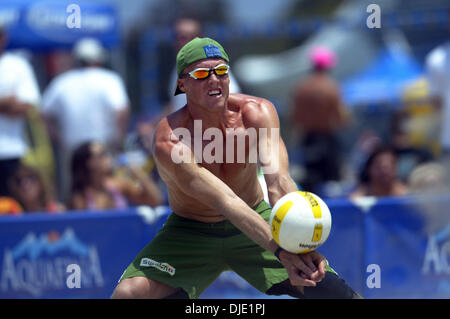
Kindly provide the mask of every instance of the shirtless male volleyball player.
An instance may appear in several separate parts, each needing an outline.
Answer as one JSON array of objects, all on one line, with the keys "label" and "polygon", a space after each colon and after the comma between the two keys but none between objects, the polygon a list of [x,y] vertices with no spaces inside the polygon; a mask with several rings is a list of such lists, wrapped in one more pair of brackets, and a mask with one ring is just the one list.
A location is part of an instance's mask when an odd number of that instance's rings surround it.
[{"label": "shirtless male volleyball player", "polygon": [[[298,190],[288,173],[288,159],[286,150],[281,138],[272,139],[272,134],[279,129],[279,120],[274,105],[265,99],[239,94],[229,95],[228,56],[220,44],[210,38],[196,38],[185,45],[177,55],[178,86],[175,94],[186,93],[188,105],[161,120],[154,135],[153,148],[158,170],[168,187],[169,203],[173,212],[157,235],[138,255],[123,274],[111,298],[197,298],[223,271],[232,270],[262,292],[276,295],[287,294],[299,298],[355,298],[359,297],[328,265],[326,259],[319,253],[315,251],[299,255],[280,249],[274,240],[268,222],[272,208],[263,200],[264,195],[257,177],[257,162],[250,160],[252,147],[257,146],[258,158],[265,174],[270,202],[273,206],[284,194]],[[227,147],[227,140],[253,128],[258,132],[261,128],[266,129],[267,134],[258,135],[256,141],[249,138],[245,146],[245,161],[239,161],[239,148],[232,143]],[[215,129],[216,134],[213,139],[205,138],[204,132],[211,128]],[[261,161],[262,145],[271,156],[270,160]],[[213,140],[219,145],[214,151],[205,152]],[[211,154],[216,161],[199,158],[198,154]],[[200,147],[200,152],[196,152],[195,147]]]}]

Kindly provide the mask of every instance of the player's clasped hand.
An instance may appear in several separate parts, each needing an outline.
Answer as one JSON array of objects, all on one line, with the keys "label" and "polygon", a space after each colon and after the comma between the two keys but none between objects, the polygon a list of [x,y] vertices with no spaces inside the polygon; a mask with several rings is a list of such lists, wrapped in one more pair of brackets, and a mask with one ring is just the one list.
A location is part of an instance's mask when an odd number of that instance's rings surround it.
[{"label": "player's clasped hand", "polygon": [[325,277],[326,258],[316,251],[300,254],[294,254],[287,251],[282,251],[280,254],[280,261],[287,270],[290,282],[294,286],[311,286],[313,287]]}]

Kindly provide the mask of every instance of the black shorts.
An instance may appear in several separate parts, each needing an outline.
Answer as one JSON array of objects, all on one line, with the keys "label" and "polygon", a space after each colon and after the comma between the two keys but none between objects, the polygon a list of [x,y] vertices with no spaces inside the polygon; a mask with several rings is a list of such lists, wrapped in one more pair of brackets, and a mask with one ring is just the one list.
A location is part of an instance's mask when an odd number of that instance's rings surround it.
[{"label": "black shorts", "polygon": [[296,298],[305,299],[362,299],[362,297],[349,286],[348,286],[344,280],[334,273],[327,271],[325,277],[314,287],[304,287],[304,295],[298,289],[292,286],[288,281],[275,285],[267,291],[267,295],[282,295],[286,294]]}]

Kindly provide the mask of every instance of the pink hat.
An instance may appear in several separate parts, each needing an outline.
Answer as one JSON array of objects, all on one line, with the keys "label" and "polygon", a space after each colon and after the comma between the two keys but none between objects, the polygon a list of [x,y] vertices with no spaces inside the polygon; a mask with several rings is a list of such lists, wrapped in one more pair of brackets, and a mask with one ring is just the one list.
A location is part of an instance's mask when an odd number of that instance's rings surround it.
[{"label": "pink hat", "polygon": [[336,64],[337,57],[336,56],[332,51],[325,47],[319,46],[314,48],[313,48],[310,53],[310,59],[314,66],[319,68],[326,69],[334,67]]}]

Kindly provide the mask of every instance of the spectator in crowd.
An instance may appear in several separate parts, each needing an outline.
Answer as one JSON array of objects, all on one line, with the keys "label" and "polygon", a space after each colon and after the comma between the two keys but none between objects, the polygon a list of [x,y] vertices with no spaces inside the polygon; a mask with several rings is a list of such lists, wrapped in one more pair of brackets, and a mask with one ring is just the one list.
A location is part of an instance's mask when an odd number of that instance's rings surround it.
[{"label": "spectator in crowd", "polygon": [[74,152],[71,163],[72,181],[71,195],[69,201],[69,206],[73,209],[79,210],[84,209],[92,210],[115,209],[126,208],[129,204],[155,206],[163,204],[163,198],[159,189],[153,181],[138,168],[134,167],[127,167],[130,174],[134,181],[125,177],[114,175],[111,158],[102,144],[97,142],[86,142],[79,146]]},{"label": "spectator in crowd", "polygon": [[59,183],[63,191],[62,198],[67,195],[69,180],[68,176],[70,156],[74,149],[86,141],[96,140],[106,145],[115,152],[120,150],[128,126],[129,114],[129,100],[123,80],[116,72],[109,70],[104,67],[106,60],[106,52],[98,40],[90,38],[84,38],[75,44],[73,51],[74,57],[77,62],[78,68],[65,72],[53,79],[43,94],[42,108],[44,116],[47,120],[48,127],[57,149],[59,166]]},{"label": "spectator in crowd", "polygon": [[[203,33],[202,28],[200,22],[194,19],[188,18],[180,18],[174,23],[175,39],[174,48],[177,53],[186,43],[187,43],[196,37],[203,37]],[[180,94],[174,95],[177,85],[178,74],[175,66],[170,77],[169,88],[169,95],[171,99],[169,103],[168,110],[170,112],[176,111],[186,105],[186,94]],[[233,75],[230,70],[229,74],[230,80],[230,93],[240,93],[241,90],[237,81]]]},{"label": "spectator in crowd", "polygon": [[373,196],[377,197],[390,196],[400,196],[408,194],[408,188],[396,175],[396,154],[393,148],[384,146],[380,146],[369,156],[360,175],[359,182],[356,188],[349,196],[352,199],[365,196]]},{"label": "spectator in crowd", "polygon": [[55,213],[62,212],[66,209],[62,204],[57,202],[53,198],[51,187],[45,184],[44,180],[38,170],[26,165],[21,164],[17,168],[8,181],[8,184],[11,196],[19,202],[22,208],[25,213],[34,212],[42,212]]},{"label": "spectator in crowd", "polygon": [[358,172],[362,171],[364,165],[367,159],[372,152],[376,149],[382,145],[382,140],[378,133],[374,130],[369,128],[363,130],[359,135],[351,151],[350,160],[350,165],[355,176],[354,177],[355,179]]},{"label": "spectator in crowd", "polygon": [[397,176],[405,183],[407,183],[408,177],[415,168],[420,165],[434,160],[433,154],[427,149],[413,144],[408,130],[408,125],[409,115],[404,111],[402,110],[395,113],[392,120],[391,135],[392,145],[396,153],[397,161]]},{"label": "spectator in crowd", "polygon": [[336,58],[333,52],[323,47],[316,47],[311,52],[312,71],[294,87],[293,95],[291,103],[291,116],[293,131],[297,135],[295,140],[300,140],[299,150],[302,154],[305,176],[299,183],[305,189],[316,193],[323,182],[340,180],[341,159],[338,132],[346,123],[346,114],[342,104],[338,85],[332,78],[328,72],[336,65]]},{"label": "spectator in crowd", "polygon": [[432,102],[440,112],[442,121],[441,126],[440,142],[443,154],[446,160],[450,160],[450,40],[432,50],[426,57],[425,62],[425,66],[429,88],[429,93]]},{"label": "spectator in crowd", "polygon": [[448,174],[444,167],[439,163],[435,161],[431,161],[419,165],[411,172],[408,178],[408,187],[412,194],[441,194],[448,193]]},{"label": "spectator in crowd", "polygon": [[28,61],[18,55],[11,53],[5,51],[7,40],[7,32],[0,24],[0,196],[8,196],[8,190],[7,181],[10,175],[20,163],[21,159],[25,156],[28,150],[27,142],[24,137],[24,130],[27,114],[31,107],[37,107],[40,102],[40,94],[36,79],[32,68]]}]

